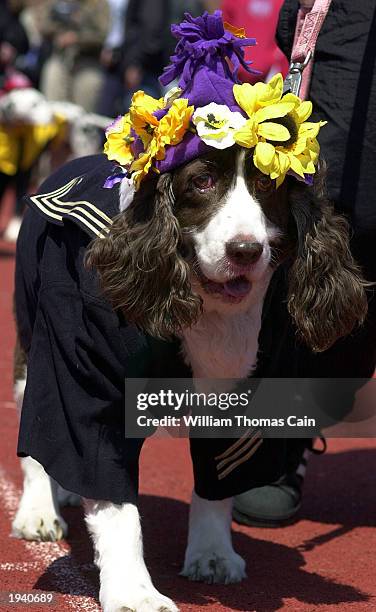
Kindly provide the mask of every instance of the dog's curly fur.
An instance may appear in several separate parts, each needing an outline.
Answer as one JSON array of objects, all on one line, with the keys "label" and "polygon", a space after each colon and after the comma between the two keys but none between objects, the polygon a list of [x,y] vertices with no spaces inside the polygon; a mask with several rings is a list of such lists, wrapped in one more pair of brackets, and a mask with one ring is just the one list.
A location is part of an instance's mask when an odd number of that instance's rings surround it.
[{"label": "dog's curly fur", "polygon": [[191,326],[198,318],[201,312],[202,300],[191,292],[190,267],[181,254],[181,233],[178,221],[173,212],[170,192],[171,176],[166,173],[156,182],[151,180],[144,188],[137,192],[131,207],[116,217],[108,236],[104,239],[95,240],[88,251],[86,261],[89,266],[96,266],[104,292],[115,308],[123,310],[127,318],[155,337],[168,337],[185,327]]},{"label": "dog's curly fur", "polygon": [[304,185],[297,184],[291,193],[291,211],[296,223],[297,235],[297,250],[289,274],[288,301],[288,309],[294,320],[301,336],[310,348],[317,352],[326,350],[340,337],[348,335],[358,323],[362,323],[367,313],[366,283],[362,278],[360,267],[354,261],[349,246],[349,225],[344,216],[335,213],[326,198],[324,181],[325,175],[325,165],[321,164],[312,190],[305,189]]}]

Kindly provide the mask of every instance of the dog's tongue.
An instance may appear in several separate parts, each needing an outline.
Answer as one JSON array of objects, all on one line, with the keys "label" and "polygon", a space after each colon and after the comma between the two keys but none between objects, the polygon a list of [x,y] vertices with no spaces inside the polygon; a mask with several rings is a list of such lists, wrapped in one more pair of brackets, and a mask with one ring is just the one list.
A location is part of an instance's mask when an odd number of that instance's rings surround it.
[{"label": "dog's tongue", "polygon": [[251,283],[246,278],[242,277],[237,278],[233,279],[224,283],[224,289],[226,294],[235,297],[242,297],[246,295],[250,291],[251,287]]}]

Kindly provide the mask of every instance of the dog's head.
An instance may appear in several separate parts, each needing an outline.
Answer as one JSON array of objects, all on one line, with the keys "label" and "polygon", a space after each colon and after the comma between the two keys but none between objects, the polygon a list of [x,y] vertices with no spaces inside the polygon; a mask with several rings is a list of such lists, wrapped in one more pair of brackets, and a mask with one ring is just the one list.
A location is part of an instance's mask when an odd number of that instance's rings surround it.
[{"label": "dog's head", "polygon": [[316,173],[312,187],[289,176],[278,189],[270,178],[256,169],[252,162],[252,154],[239,147],[233,147],[197,158],[174,171],[145,181],[135,195],[131,204],[115,219],[108,236],[96,240],[89,249],[87,262],[97,268],[104,292],[115,307],[123,310],[126,318],[154,336],[168,337],[195,323],[203,309],[231,314],[244,311],[260,300],[276,266],[283,260],[290,260],[288,308],[303,339],[317,352],[328,348],[336,339],[349,333],[357,322],[364,318],[367,308],[364,288],[360,273],[350,254],[346,220],[332,211],[325,198],[323,186],[323,166]]}]

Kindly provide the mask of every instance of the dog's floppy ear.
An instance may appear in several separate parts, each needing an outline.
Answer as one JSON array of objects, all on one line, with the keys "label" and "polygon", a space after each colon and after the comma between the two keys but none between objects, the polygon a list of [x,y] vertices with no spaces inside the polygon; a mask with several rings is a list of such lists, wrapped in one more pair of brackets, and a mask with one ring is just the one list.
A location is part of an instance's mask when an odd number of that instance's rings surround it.
[{"label": "dog's floppy ear", "polygon": [[289,274],[288,308],[304,341],[316,352],[325,351],[338,339],[349,334],[357,324],[363,322],[367,312],[367,301],[365,291],[366,284],[363,280],[360,269],[352,257],[349,246],[349,227],[345,217],[335,213],[325,198],[324,179],[325,168],[321,167],[318,172],[314,185],[310,187],[298,183],[291,189],[290,196],[291,211],[295,220],[297,235],[297,253]]},{"label": "dog's floppy ear", "polygon": [[173,198],[170,174],[164,174],[158,179],[147,180],[135,194],[131,205],[115,218],[107,237],[95,239],[89,250],[86,262],[97,269],[104,293],[115,308],[122,310],[126,319],[138,325],[146,332],[157,337],[165,338],[177,333],[184,327],[192,325],[197,319],[201,311],[201,299],[191,291],[189,266],[179,252],[181,237],[179,224],[173,212]]}]

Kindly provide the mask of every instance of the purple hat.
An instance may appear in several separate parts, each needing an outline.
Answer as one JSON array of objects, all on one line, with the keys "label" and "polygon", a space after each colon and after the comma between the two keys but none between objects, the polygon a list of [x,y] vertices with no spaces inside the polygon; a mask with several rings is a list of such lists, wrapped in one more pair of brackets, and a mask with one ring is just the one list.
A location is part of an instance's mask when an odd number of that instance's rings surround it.
[{"label": "purple hat", "polygon": [[[256,45],[255,38],[245,38],[243,32],[239,30],[240,37],[235,35],[232,26],[223,23],[221,10],[216,10],[213,15],[207,12],[196,18],[185,12],[185,20],[178,25],[172,25],[171,30],[173,36],[179,40],[174,55],[170,58],[171,64],[165,68],[159,80],[164,87],[178,78],[178,86],[182,90],[180,97],[188,100],[189,105],[195,108],[204,107],[211,103],[228,106],[230,110],[245,113],[236,103],[233,93],[233,85],[239,82],[236,76],[241,65],[250,73],[256,74],[260,72],[250,69],[249,64],[245,59],[243,47]],[[169,171],[199,156],[211,148],[196,134],[188,131],[180,144],[166,148],[166,155],[164,159],[155,163],[155,167],[162,173]]]}]

